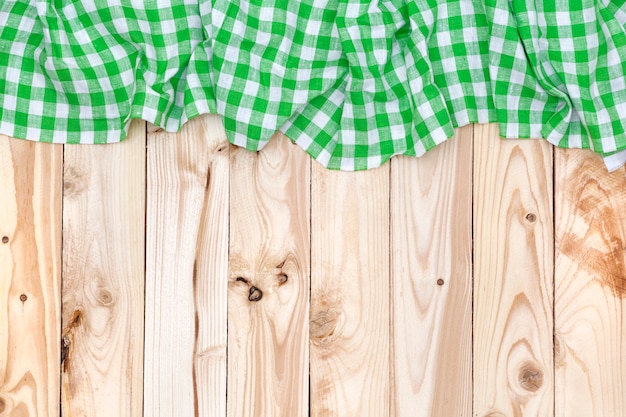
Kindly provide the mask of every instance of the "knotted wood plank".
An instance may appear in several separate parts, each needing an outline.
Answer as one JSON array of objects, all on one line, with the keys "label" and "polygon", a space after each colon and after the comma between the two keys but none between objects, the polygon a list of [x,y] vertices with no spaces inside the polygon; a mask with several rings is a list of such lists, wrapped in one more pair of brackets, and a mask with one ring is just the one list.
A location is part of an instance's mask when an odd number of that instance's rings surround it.
[{"label": "knotted wood plank", "polygon": [[445,416],[470,417],[472,412],[472,150],[473,125],[458,130],[455,137],[420,158],[401,157],[391,160],[391,240],[393,296],[392,409],[391,415],[399,417],[438,417]]},{"label": "knotted wood plank", "polygon": [[308,373],[309,343],[309,296],[310,158],[299,148],[281,134],[277,134],[261,152],[256,153],[240,148],[231,148],[230,243],[230,260],[228,304],[229,317],[228,348],[228,417],[291,417],[308,415],[309,397]]},{"label": "knotted wood plank", "polygon": [[552,151],[548,142],[537,140],[503,140],[498,137],[497,125],[476,125],[474,140],[474,343],[473,363],[474,375],[474,415],[495,417],[508,416],[549,416],[553,415],[553,283]]},{"label": "knotted wood plank", "polygon": [[145,192],[145,122],[133,121],[125,142],[103,146],[65,145],[63,197],[63,328],[62,341],[62,413],[64,417],[141,416],[142,409],[144,304]]},{"label": "knotted wood plank", "polygon": [[59,417],[60,369],[61,271],[61,234],[62,214],[61,207],[63,146],[0,137],[0,416],[42,417]]},{"label": "knotted wood plank", "polygon": [[228,146],[220,119],[216,115],[198,117],[184,125],[179,134],[166,133],[152,127],[148,129],[148,152],[146,278],[146,307],[144,417],[163,417],[224,416],[226,408],[226,315],[228,196]]},{"label": "knotted wood plank", "polygon": [[312,173],[312,263],[311,290],[311,417],[389,417],[390,405],[389,377],[390,333],[389,195],[390,173],[389,164],[374,170],[353,173],[330,171],[315,163]]}]

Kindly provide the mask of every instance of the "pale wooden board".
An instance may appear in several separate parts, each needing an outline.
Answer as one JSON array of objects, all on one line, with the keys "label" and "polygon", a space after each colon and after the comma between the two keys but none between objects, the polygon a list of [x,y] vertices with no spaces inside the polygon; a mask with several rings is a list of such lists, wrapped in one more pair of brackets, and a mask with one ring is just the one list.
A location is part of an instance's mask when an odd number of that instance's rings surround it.
[{"label": "pale wooden board", "polygon": [[555,156],[555,234],[556,250],[555,281],[555,319],[556,417],[626,417],[626,168],[609,174],[600,158],[588,151],[558,150]]},{"label": "pale wooden board", "polygon": [[0,415],[14,417],[59,417],[60,373],[59,365],[61,262],[61,201],[63,150],[62,145],[37,143],[0,136]]},{"label": "pale wooden board", "polygon": [[479,125],[475,127],[474,144],[474,348],[474,416],[553,416],[553,314],[552,310],[553,274],[552,165],[551,145],[542,140],[504,140],[499,138],[496,125]]},{"label": "pale wooden board", "polygon": [[146,246],[145,366],[144,381],[144,415],[148,417],[161,416],[166,417],[223,416],[225,411],[226,367],[226,308],[227,262],[226,229],[228,225],[228,149],[220,119],[215,116],[201,116],[185,124],[180,133],[170,134],[150,128],[148,132]]},{"label": "pale wooden board", "polygon": [[420,158],[399,157],[393,159],[391,165],[391,240],[393,296],[392,383],[392,415],[399,417],[441,417],[445,416],[470,417],[472,412],[472,176],[473,126],[466,126],[458,131],[454,138]]},{"label": "pale wooden board", "polygon": [[259,154],[240,148],[231,148],[230,247],[228,345],[228,417],[291,417],[308,415],[309,302],[310,210],[310,158],[299,148],[282,135],[278,133]]},{"label": "pale wooden board", "polygon": [[390,280],[389,259],[389,164],[374,170],[353,173],[329,171],[314,162],[312,173],[311,313],[311,417],[384,417],[390,414],[389,386]]},{"label": "pale wooden board", "polygon": [[123,143],[101,146],[65,145],[63,188],[63,220],[62,355],[62,413],[64,417],[140,416],[142,411],[143,339],[145,176],[145,122],[135,121],[131,125],[127,139]]},{"label": "pale wooden board", "polygon": [[207,119],[202,129],[208,141],[208,177],[200,223],[194,275],[194,287],[196,314],[196,339],[194,355],[194,377],[196,400],[196,416],[205,417],[226,417],[227,367],[227,303],[228,269],[229,213],[229,147],[221,121],[217,116],[202,116]]}]

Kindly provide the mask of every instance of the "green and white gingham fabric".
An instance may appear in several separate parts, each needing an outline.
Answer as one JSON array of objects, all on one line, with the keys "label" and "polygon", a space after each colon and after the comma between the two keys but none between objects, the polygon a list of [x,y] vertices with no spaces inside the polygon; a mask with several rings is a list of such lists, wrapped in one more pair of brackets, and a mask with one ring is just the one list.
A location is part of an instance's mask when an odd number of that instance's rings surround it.
[{"label": "green and white gingham fabric", "polygon": [[503,138],[543,138],[560,147],[588,148],[603,155],[610,171],[626,163],[626,6],[623,0],[106,0],[0,0],[0,133],[19,138],[58,143],[112,143],[124,139],[131,118],[142,118],[173,133],[188,120],[203,113],[220,113],[230,142],[254,150],[261,149],[279,129],[321,163],[332,169],[357,170],[377,167],[396,154],[419,156],[453,135],[453,128],[471,123],[498,122]]}]

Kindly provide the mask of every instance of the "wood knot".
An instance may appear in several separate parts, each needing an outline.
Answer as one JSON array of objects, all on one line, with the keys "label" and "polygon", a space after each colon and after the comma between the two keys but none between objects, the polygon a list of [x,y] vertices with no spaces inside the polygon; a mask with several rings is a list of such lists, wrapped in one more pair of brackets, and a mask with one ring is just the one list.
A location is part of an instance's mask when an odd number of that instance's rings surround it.
[{"label": "wood knot", "polygon": [[444,285],[444,280],[440,278],[437,281],[437,285],[441,286]]},{"label": "wood knot", "polygon": [[535,214],[533,213],[528,213],[525,217],[528,222],[533,223],[535,222],[537,218]]},{"label": "wood knot", "polygon": [[114,304],[114,298],[110,291],[109,291],[105,289],[101,289],[98,293],[97,296],[97,300],[100,305],[104,306],[108,306],[112,304]]},{"label": "wood knot", "polygon": [[78,195],[87,187],[88,177],[85,173],[78,169],[73,167],[69,167],[64,170],[63,195],[65,197],[73,197]]},{"label": "wood knot", "polygon": [[524,389],[530,392],[535,392],[540,389],[543,383],[543,375],[542,371],[531,365],[525,365],[520,369],[518,377],[520,386]]},{"label": "wood knot", "polygon": [[61,343],[61,363],[63,372],[68,372],[70,364],[73,335],[74,330],[81,324],[83,314],[81,310],[75,310],[73,315],[63,332]]},{"label": "wood knot", "polygon": [[65,373],[69,368],[69,363],[68,358],[70,354],[71,344],[72,344],[71,340],[69,336],[63,336],[61,342],[61,361],[62,369]]},{"label": "wood knot", "polygon": [[278,275],[278,285],[281,286],[285,284],[288,280],[288,276],[286,274],[282,273]]},{"label": "wood knot", "polygon": [[250,286],[248,300],[252,302],[256,302],[262,299],[263,295],[263,292],[258,288],[254,286],[252,286],[251,288]]},{"label": "wood knot", "polygon": [[28,298],[26,294],[21,294],[20,297],[20,301],[24,302],[27,301]]},{"label": "wood knot", "polygon": [[336,332],[340,314],[337,310],[328,308],[330,309],[319,311],[312,317],[310,324],[310,338],[314,341],[322,342],[332,337]]},{"label": "wood knot", "polygon": [[9,241],[9,237],[7,236],[3,236],[2,239],[2,243],[7,244]]}]

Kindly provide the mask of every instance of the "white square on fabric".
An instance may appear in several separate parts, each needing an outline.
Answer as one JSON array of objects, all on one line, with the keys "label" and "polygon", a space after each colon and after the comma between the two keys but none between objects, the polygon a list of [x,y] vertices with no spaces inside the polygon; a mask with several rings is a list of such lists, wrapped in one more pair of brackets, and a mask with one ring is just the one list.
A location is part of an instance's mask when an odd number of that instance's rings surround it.
[{"label": "white square on fabric", "polygon": [[308,46],[303,45],[301,51],[302,51],[301,56],[305,59],[310,60],[314,60],[316,53],[316,49]]},{"label": "white square on fabric", "polygon": [[324,129],[328,125],[331,120],[329,116],[324,112],[316,112],[314,116],[311,121],[312,123],[321,129]]},{"label": "white square on fabric", "polygon": [[572,38],[566,38],[564,37],[559,39],[559,47],[562,52],[574,52],[575,50],[574,42]]},{"label": "white square on fabric", "polygon": [[555,15],[557,21],[560,26],[571,26],[572,22],[571,21],[571,16],[570,12],[557,11],[556,10]]},{"label": "white square on fabric", "polygon": [[136,21],[138,25],[141,32],[147,34],[151,33],[151,29],[150,24],[148,21],[141,19],[137,19]]},{"label": "white square on fabric", "polygon": [[87,13],[92,13],[97,11],[97,7],[94,0],[82,0],[81,3],[82,6]]},{"label": "white square on fabric", "polygon": [[260,85],[259,83],[255,81],[250,79],[245,82],[243,94],[250,96],[257,96],[260,89]]},{"label": "white square on fabric", "polygon": [[381,165],[382,160],[380,155],[371,155],[373,156],[368,156],[367,161],[367,168],[370,169],[377,167]]},{"label": "white square on fabric", "polygon": [[[17,57],[22,57],[24,54],[26,47],[26,43],[15,41],[14,40],[11,44],[11,49],[9,53]],[[12,79],[8,77],[7,77],[7,79]]]},{"label": "white square on fabric", "polygon": [[[149,107],[144,107],[142,113],[142,117],[140,117],[148,122],[153,123],[156,121],[157,115],[157,110]],[[107,114],[108,116],[108,112],[107,110]]]},{"label": "white square on fabric", "polygon": [[[296,144],[305,150],[309,148],[314,141],[311,137],[304,133],[301,133],[297,138],[295,142]],[[283,126],[286,131],[287,127]]]},{"label": "white square on fabric", "polygon": [[222,72],[218,74],[217,75],[217,86],[228,90],[232,88],[234,79],[233,75],[230,74],[226,72]]},{"label": "white square on fabric", "polygon": [[44,104],[44,102],[37,100],[31,100],[29,104],[29,114],[31,114],[37,116],[43,116]]},{"label": "white square on fabric", "polygon": [[342,158],[340,164],[340,170],[345,171],[354,171],[354,159],[350,158]]},{"label": "white square on fabric", "polygon": [[68,138],[67,137],[67,131],[65,130],[60,129],[56,129],[53,134],[52,141],[54,143],[67,143]]},{"label": "white square on fabric", "polygon": [[86,30],[82,29],[77,31],[73,32],[73,34],[77,42],[81,45],[85,45],[91,43],[91,40]]},{"label": "white square on fabric", "polygon": [[454,58],[446,58],[441,60],[442,67],[443,67],[445,71],[454,74],[457,72],[457,68],[456,59]]},{"label": "white square on fabric", "polygon": [[418,106],[417,111],[420,116],[425,120],[429,118],[434,116],[434,112],[433,110],[430,102],[427,101]]},{"label": "white square on fabric", "polygon": [[28,32],[26,33],[32,32],[33,29],[35,25],[35,20],[29,17],[25,16],[21,16],[20,23],[18,27],[18,30],[24,32]]},{"label": "white square on fabric", "polygon": [[37,141],[41,139],[41,129],[40,129],[33,127],[27,127],[25,136],[30,140],[35,140]]},{"label": "white square on fabric", "polygon": [[[317,158],[316,158],[322,165],[327,166],[330,160],[331,156],[331,155],[326,149],[322,149],[319,154]],[[336,137],[332,139],[337,139]]]},{"label": "white square on fabric", "polygon": [[446,31],[441,31],[443,32],[438,32],[436,33],[437,45],[441,47],[447,46],[451,46],[452,44],[451,35],[450,37],[450,32]]},{"label": "white square on fabric", "polygon": [[16,95],[11,94],[7,94],[3,96],[2,108],[5,110],[11,111],[15,111],[16,109],[17,98]]},{"label": "white square on fabric", "polygon": [[234,144],[241,147],[245,147],[247,143],[247,137],[241,133],[235,132],[234,136],[233,141]]},{"label": "white square on fabric", "polygon": [[252,117],[252,109],[249,108],[244,106],[238,106],[237,109],[236,118],[237,120],[245,123],[249,123],[251,121]]}]

